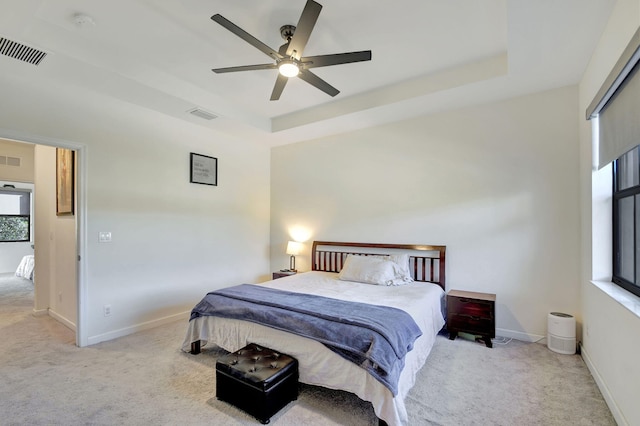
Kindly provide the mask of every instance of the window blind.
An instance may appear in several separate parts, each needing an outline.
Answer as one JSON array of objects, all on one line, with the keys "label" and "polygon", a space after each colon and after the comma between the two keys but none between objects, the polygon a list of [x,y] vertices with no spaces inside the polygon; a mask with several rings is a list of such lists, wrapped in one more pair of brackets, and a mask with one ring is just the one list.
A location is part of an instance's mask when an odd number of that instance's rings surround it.
[{"label": "window blind", "polygon": [[640,28],[639,28],[611,72],[600,90],[587,110],[587,119],[598,117],[599,123],[599,159],[597,165],[599,169],[605,166],[640,144]]},{"label": "window blind", "polygon": [[18,188],[16,189],[0,188],[0,214],[21,215],[30,215],[30,202],[31,190]]}]

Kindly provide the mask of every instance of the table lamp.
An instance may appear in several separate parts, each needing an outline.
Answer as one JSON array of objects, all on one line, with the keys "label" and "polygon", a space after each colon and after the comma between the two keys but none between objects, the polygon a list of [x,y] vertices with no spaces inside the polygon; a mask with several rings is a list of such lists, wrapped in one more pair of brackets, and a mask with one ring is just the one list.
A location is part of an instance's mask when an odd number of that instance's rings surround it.
[{"label": "table lamp", "polygon": [[302,243],[297,242],[293,241],[289,241],[287,245],[286,252],[286,254],[292,255],[290,257],[290,268],[288,268],[292,271],[296,271],[295,266],[295,255],[301,254],[302,250]]}]

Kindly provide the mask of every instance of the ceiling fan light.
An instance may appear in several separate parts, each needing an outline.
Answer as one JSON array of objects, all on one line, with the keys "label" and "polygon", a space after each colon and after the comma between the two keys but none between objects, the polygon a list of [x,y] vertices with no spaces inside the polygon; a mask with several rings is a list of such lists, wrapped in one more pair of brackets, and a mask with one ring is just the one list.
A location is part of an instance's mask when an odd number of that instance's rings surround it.
[{"label": "ceiling fan light", "polygon": [[280,63],[278,67],[280,74],[286,77],[294,77],[298,75],[300,70],[298,66],[295,62],[289,60],[285,60]]}]

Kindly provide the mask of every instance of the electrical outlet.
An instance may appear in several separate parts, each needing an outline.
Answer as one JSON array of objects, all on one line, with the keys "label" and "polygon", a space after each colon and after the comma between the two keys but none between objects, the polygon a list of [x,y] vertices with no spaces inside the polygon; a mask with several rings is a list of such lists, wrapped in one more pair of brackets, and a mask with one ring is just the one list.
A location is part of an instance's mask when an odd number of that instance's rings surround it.
[{"label": "electrical outlet", "polygon": [[104,305],[104,316],[106,317],[111,315],[111,305]]}]

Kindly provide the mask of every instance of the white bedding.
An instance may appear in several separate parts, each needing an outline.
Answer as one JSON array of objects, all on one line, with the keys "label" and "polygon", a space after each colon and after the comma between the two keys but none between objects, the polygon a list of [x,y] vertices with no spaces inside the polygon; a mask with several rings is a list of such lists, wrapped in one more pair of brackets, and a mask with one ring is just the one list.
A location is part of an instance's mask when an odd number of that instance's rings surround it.
[{"label": "white bedding", "polygon": [[406,356],[404,369],[400,378],[398,395],[394,398],[388,388],[371,376],[363,369],[338,355],[316,341],[250,322],[207,316],[190,321],[182,349],[190,352],[192,342],[200,340],[202,345],[214,344],[232,353],[250,343],[255,343],[279,350],[299,359],[300,381],[304,383],[352,392],[362,399],[372,403],[376,415],[391,426],[407,424],[408,420],[404,400],[408,392],[414,384],[416,374],[424,364],[439,331],[445,323],[442,313],[444,292],[438,285],[418,282],[402,286],[381,286],[338,280],[336,273],[312,271],[274,280],[261,284],[270,288],[325,296],[343,300],[390,306],[404,310],[412,316],[424,334],[415,341],[413,350]]},{"label": "white bedding", "polygon": [[15,273],[16,276],[28,279],[33,281],[34,265],[34,255],[25,255],[22,259]]}]

